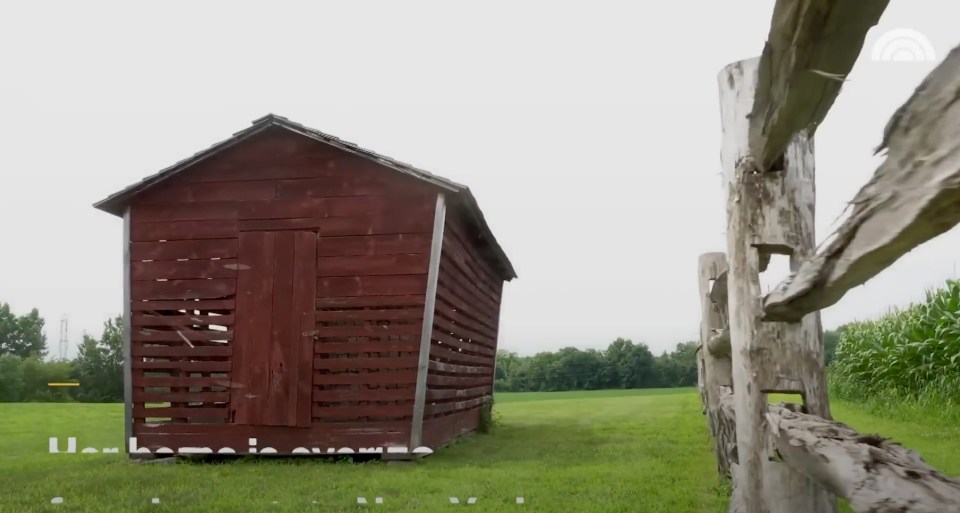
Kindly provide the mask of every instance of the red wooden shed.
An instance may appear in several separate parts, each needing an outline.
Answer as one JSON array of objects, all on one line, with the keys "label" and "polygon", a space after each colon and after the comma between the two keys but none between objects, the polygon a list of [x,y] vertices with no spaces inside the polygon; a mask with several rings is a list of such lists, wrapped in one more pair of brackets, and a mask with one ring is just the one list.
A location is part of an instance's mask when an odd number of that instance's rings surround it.
[{"label": "red wooden shed", "polygon": [[302,449],[393,447],[439,447],[476,428],[492,393],[502,285],[516,276],[511,264],[494,238],[469,188],[278,116],[268,114],[234,136],[102,200],[94,207],[124,218],[124,284],[126,436],[151,451],[189,447],[229,448],[239,453],[269,447],[284,455]]}]

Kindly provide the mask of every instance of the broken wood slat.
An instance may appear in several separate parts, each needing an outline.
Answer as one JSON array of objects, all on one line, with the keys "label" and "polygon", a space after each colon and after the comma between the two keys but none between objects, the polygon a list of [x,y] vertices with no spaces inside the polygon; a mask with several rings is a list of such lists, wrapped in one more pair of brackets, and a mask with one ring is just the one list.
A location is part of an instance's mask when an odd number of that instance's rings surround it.
[{"label": "broken wood slat", "polygon": [[[842,423],[799,412],[797,405],[780,404],[767,406],[765,439],[771,458],[775,449],[785,464],[821,483],[838,496],[846,499],[851,509],[858,513],[942,513],[960,510],[960,479],[947,477],[923,461],[919,454],[892,441],[878,436],[865,436]],[[733,397],[729,390],[721,390],[721,409],[727,417],[735,419]]]},{"label": "broken wood slat", "polygon": [[759,64],[758,86],[750,114],[749,141],[750,152],[762,170],[769,170],[786,149],[792,138],[801,130],[806,130],[812,136],[820,122],[824,119],[839,93],[843,83],[858,58],[867,32],[875,25],[886,8],[889,0],[776,0],[769,34]]},{"label": "broken wood slat", "polygon": [[886,158],[869,181],[850,202],[852,209],[850,215],[837,230],[834,236],[816,256],[804,263],[795,274],[778,285],[764,300],[764,319],[792,321],[806,314],[835,304],[849,290],[866,282],[916,247],[960,224],[960,105],[957,101],[960,89],[960,46],[951,51],[947,58],[928,75],[911,97],[890,119],[878,151],[887,149]]}]

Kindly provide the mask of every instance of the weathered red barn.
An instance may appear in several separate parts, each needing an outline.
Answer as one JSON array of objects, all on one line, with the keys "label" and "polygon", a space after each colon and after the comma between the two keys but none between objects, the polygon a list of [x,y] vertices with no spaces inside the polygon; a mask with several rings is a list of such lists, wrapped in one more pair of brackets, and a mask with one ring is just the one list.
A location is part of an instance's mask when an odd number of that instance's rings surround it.
[{"label": "weathered red barn", "polygon": [[247,454],[252,442],[287,455],[297,448],[439,447],[476,428],[492,394],[502,286],[517,275],[493,236],[468,188],[275,115],[267,115],[234,136],[102,200],[94,207],[124,218],[124,283],[126,435],[143,448],[226,447]]}]

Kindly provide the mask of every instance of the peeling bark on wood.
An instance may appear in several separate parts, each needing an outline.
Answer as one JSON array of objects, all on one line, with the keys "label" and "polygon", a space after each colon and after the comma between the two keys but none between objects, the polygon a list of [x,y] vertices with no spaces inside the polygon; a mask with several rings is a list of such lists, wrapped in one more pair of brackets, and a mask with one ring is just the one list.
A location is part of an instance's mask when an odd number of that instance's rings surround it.
[{"label": "peeling bark on wood", "polygon": [[784,465],[766,459],[766,394],[774,392],[801,393],[810,412],[830,419],[824,375],[819,313],[808,315],[800,323],[765,323],[761,321],[761,293],[759,275],[762,263],[773,253],[788,253],[791,258],[791,268],[797,269],[801,258],[813,253],[814,237],[814,174],[812,141],[805,132],[793,138],[784,156],[782,171],[761,172],[748,147],[749,120],[747,114],[754,103],[759,59],[752,59],[728,65],[719,76],[723,133],[722,161],[727,183],[728,302],[736,427],[738,470],[744,491],[738,498],[743,502],[731,504],[731,511],[741,510],[745,513],[825,513],[837,511],[834,497],[816,482]]},{"label": "peeling bark on wood", "polygon": [[922,82],[913,95],[897,112],[888,124],[879,150],[887,149],[886,160],[851,202],[852,211],[833,238],[818,255],[802,265],[797,273],[780,284],[764,299],[765,319],[791,322],[806,314],[836,304],[848,290],[864,283],[916,247],[960,224],[960,83],[960,47],[958,47]]},{"label": "peeling bark on wood", "polygon": [[721,305],[714,302],[711,298],[710,280],[716,280],[727,268],[725,253],[707,253],[700,255],[698,265],[699,288],[701,303],[701,330],[700,339],[702,350],[698,352],[699,382],[704,409],[708,419],[708,424],[713,441],[718,473],[721,478],[728,478],[730,474],[730,448],[735,446],[735,424],[724,416],[719,409],[719,388],[732,385],[731,370],[731,361],[729,355],[718,355],[710,351],[710,341],[716,332],[726,330],[726,301]]},{"label": "peeling bark on wood", "polygon": [[[779,455],[785,464],[824,484],[835,494],[846,499],[856,513],[947,513],[960,511],[960,479],[946,477],[928,464],[915,452],[887,439],[871,435],[863,435],[841,423],[798,412],[797,405],[778,404],[768,406],[766,415],[768,429],[765,435],[770,452],[767,456]],[[726,417],[734,418],[734,401],[731,393],[720,390],[721,410]]]},{"label": "peeling bark on wood", "polygon": [[806,128],[812,136],[817,126],[825,117],[839,93],[843,82],[859,56],[867,32],[877,22],[887,6],[889,0],[777,0],[768,37],[759,66],[759,84],[752,110],[749,136],[751,153],[757,160],[761,169],[766,170],[782,155],[793,136]]}]

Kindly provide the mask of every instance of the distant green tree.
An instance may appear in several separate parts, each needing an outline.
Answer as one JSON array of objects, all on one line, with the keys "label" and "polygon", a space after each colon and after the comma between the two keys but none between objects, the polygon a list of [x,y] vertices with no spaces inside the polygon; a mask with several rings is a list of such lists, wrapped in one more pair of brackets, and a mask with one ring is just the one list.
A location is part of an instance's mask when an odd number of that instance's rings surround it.
[{"label": "distant green tree", "polygon": [[48,384],[54,382],[64,382],[69,381],[73,370],[72,362],[67,361],[56,361],[50,362],[44,361],[38,356],[22,359],[22,372],[23,392],[21,400],[25,402],[63,402],[72,400],[67,388],[57,387],[49,387]]},{"label": "distant green tree", "polygon": [[82,402],[118,402],[123,400],[122,316],[105,322],[102,336],[98,339],[85,335],[77,357],[73,363],[73,377],[82,383],[76,390],[75,397]]},{"label": "distant green tree", "polygon": [[22,359],[12,354],[4,354],[0,356],[0,402],[18,402],[22,400],[23,394],[23,378]]},{"label": "distant green tree", "polygon": [[0,354],[10,354],[24,358],[37,356],[42,357],[46,355],[46,337],[43,332],[44,322],[37,309],[32,309],[28,314],[21,316],[14,315],[8,303],[0,303]]}]

